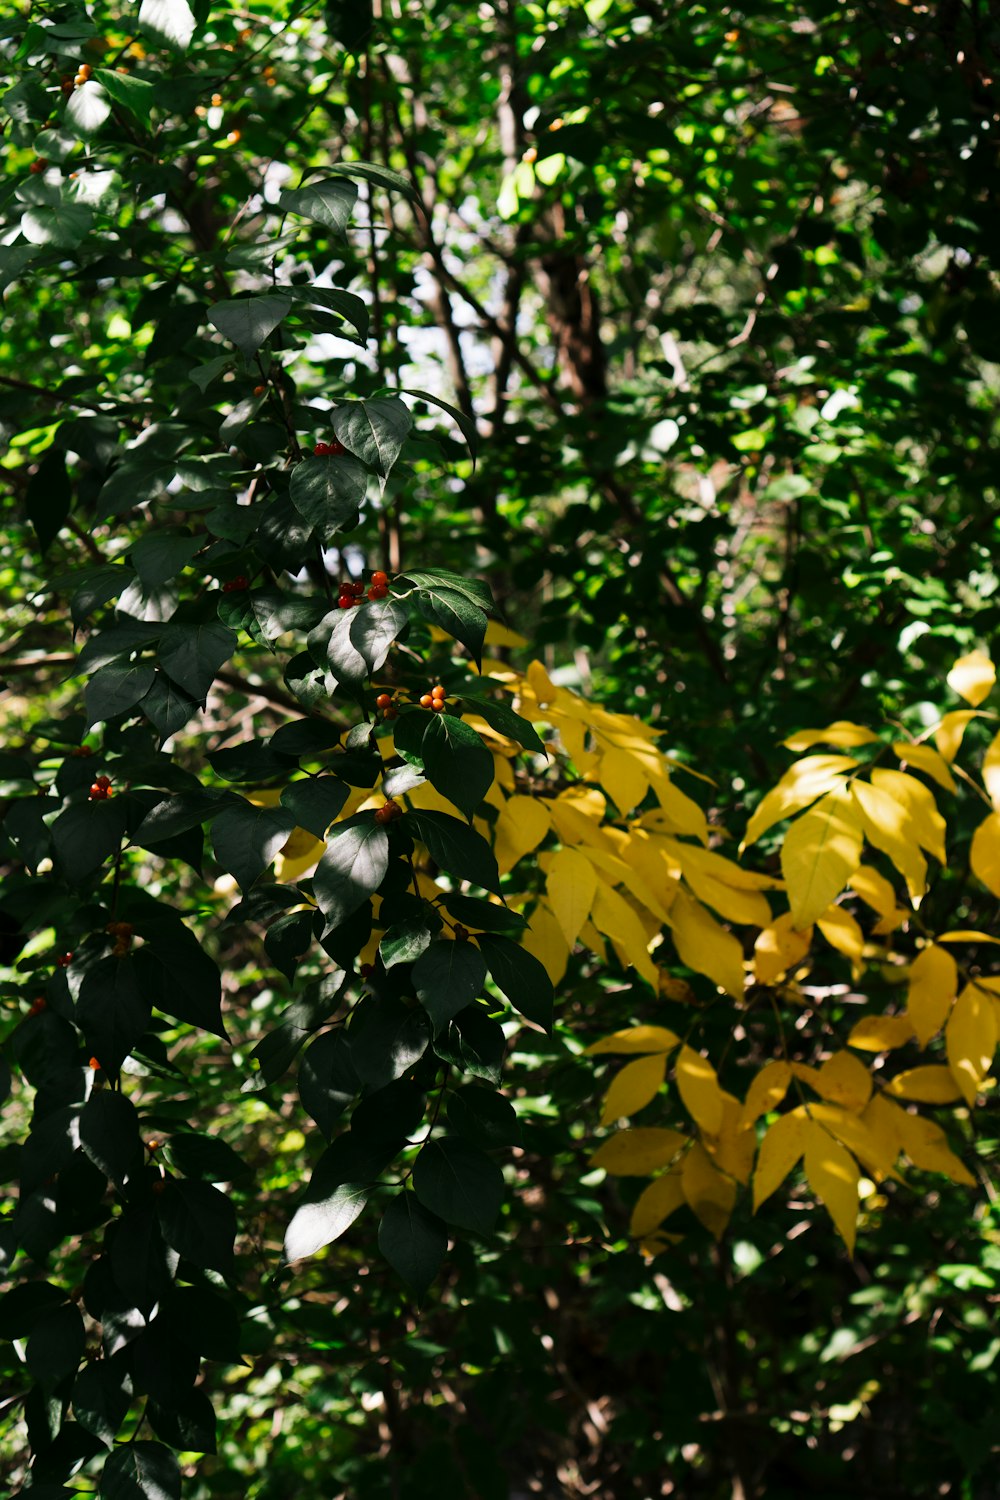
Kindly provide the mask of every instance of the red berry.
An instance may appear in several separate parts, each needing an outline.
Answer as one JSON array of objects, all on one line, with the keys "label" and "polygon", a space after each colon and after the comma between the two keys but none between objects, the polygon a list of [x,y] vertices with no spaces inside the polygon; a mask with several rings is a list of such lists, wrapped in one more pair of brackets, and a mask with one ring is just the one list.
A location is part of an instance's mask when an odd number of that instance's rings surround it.
[{"label": "red berry", "polygon": [[395,707],[391,706],[384,711],[384,720],[389,721],[397,719],[399,716],[398,712]]},{"label": "red berry", "polygon": [[266,386],[262,384],[259,384],[253,388],[253,393],[254,397],[263,397],[266,393]]},{"label": "red berry", "polygon": [[354,580],[350,585],[351,592],[356,596],[360,596],[365,592],[363,582],[359,580]]},{"label": "red berry", "polygon": [[373,586],[387,586],[389,581],[387,573],[381,570],[376,570],[372,575],[371,582]]},{"label": "red berry", "polygon": [[381,693],[377,697],[375,701],[377,709],[384,710],[389,707],[392,701],[391,696],[385,693]]},{"label": "red berry", "polygon": [[34,1016],[39,1014],[47,1008],[47,1003],[43,997],[37,997],[32,1003],[29,1010],[29,1015]]},{"label": "red berry", "polygon": [[356,601],[353,596],[341,596],[338,600],[338,607],[341,609],[349,609],[353,608]]},{"label": "red berry", "polygon": [[241,574],[223,584],[223,593],[231,593],[246,590],[249,586],[249,581],[246,575]]},{"label": "red berry", "polygon": [[48,164],[45,158],[37,158],[30,164],[29,171],[34,174],[38,174],[44,171]]},{"label": "red berry", "polygon": [[88,758],[94,755],[93,749],[87,746],[80,746],[72,751],[73,758]]},{"label": "red berry", "polygon": [[374,965],[370,963],[363,963],[360,967],[359,972],[361,978],[366,979],[372,974],[374,973]]},{"label": "red berry", "polygon": [[68,952],[59,956],[56,961],[57,967],[66,968],[70,965],[73,959],[73,952]]},{"label": "red berry", "polygon": [[90,789],[89,800],[105,800],[108,794],[108,790],[94,782]]},{"label": "red berry", "polygon": [[321,441],[316,443],[313,450],[314,456],[328,456],[330,452],[330,444]]},{"label": "red berry", "polygon": [[370,601],[376,602],[386,598],[388,591],[386,587],[382,586],[372,586],[368,591],[367,596]]},{"label": "red berry", "polygon": [[95,778],[95,784],[100,787],[107,789],[112,785],[111,778],[105,775],[100,775]]},{"label": "red berry", "polygon": [[334,437],[327,445],[327,451],[330,456],[338,456],[344,454],[346,450],[343,444]]}]

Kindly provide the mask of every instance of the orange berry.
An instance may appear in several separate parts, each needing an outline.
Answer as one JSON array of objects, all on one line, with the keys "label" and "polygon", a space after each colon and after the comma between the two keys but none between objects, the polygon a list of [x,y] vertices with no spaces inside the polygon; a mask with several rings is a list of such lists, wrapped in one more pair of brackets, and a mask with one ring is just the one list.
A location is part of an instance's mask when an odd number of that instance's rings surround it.
[{"label": "orange berry", "polygon": [[94,1071],[98,1071],[101,1069],[101,1065],[98,1059],[92,1056],[89,1060],[89,1067]]},{"label": "orange berry", "polygon": [[151,1153],[155,1153],[160,1147],[162,1143],[157,1139],[153,1138],[146,1142],[146,1150]]},{"label": "orange berry", "polygon": [[419,700],[420,706],[430,709],[434,700],[430,694],[423,694]]},{"label": "orange berry", "polygon": [[368,589],[367,597],[370,601],[377,602],[387,597],[388,591],[384,586],[378,586],[374,585]]},{"label": "orange berry", "polygon": [[237,128],[227,133],[226,140],[228,144],[233,145],[239,142],[241,138],[241,133]]},{"label": "orange berry", "polygon": [[385,693],[380,693],[375,700],[377,709],[384,710],[389,707],[392,701],[391,696]]},{"label": "orange berry", "polygon": [[222,106],[223,100],[222,95],[218,93],[214,93],[211,97],[211,107],[218,108]]},{"label": "orange berry", "polygon": [[431,703],[431,712],[443,712],[446,707],[445,701],[438,699],[434,699]]},{"label": "orange berry", "polygon": [[431,697],[436,701],[443,701],[446,695],[443,686],[438,684],[431,688]]},{"label": "orange berry", "polygon": [[256,397],[263,397],[266,393],[266,385],[262,384],[259,384],[253,388],[253,395]]},{"label": "orange berry", "polygon": [[385,721],[391,721],[397,719],[399,716],[397,709],[393,706],[391,706],[385,710],[383,716]]}]

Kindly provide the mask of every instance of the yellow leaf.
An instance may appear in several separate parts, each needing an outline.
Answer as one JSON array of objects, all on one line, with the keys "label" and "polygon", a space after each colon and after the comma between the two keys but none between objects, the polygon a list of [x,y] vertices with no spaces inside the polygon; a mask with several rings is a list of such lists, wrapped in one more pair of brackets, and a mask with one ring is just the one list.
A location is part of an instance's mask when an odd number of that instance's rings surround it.
[{"label": "yellow leaf", "polygon": [[520,939],[521,946],[541,962],[553,984],[558,985],[565,974],[569,957],[569,950],[559,924],[546,906],[538,905],[530,917],[528,930]]},{"label": "yellow leaf", "polygon": [[847,721],[837,721],[823,729],[799,731],[785,739],[782,743],[785,748],[797,752],[808,749],[818,744],[827,744],[844,748],[849,748],[876,742],[877,736],[866,727]]},{"label": "yellow leaf", "polygon": [[858,1208],[858,1188],[860,1173],[856,1162],[849,1152],[816,1123],[809,1123],[804,1155],[804,1168],[807,1181],[811,1189],[827,1208],[836,1227],[852,1255],[854,1249]]},{"label": "yellow leaf", "polygon": [[919,847],[912,819],[907,809],[887,792],[867,783],[857,781],[852,784],[852,791],[860,812],[865,834],[871,843],[885,853],[903,876],[915,905],[926,890],[926,861]]},{"label": "yellow leaf", "polygon": [[494,851],[500,872],[507,874],[522,857],[536,849],[549,832],[550,817],[547,805],[536,798],[521,795],[509,798],[497,820]]},{"label": "yellow leaf", "polygon": [[936,939],[937,943],[953,942],[958,943],[981,942],[1000,946],[1000,938],[975,929],[961,929],[959,930],[952,930],[938,935]]},{"label": "yellow leaf", "polygon": [[899,1179],[893,1168],[898,1151],[894,1137],[877,1130],[867,1117],[831,1104],[811,1104],[810,1118],[829,1131],[871,1172],[878,1178],[889,1176]]},{"label": "yellow leaf", "polygon": [[547,872],[546,883],[548,901],[568,945],[572,947],[589,915],[597,888],[597,877],[589,860],[576,849],[561,849],[552,856]]},{"label": "yellow leaf", "polygon": [[601,784],[623,817],[642,802],[649,787],[649,781],[638,759],[622,748],[612,747],[604,752],[601,757],[598,773]]},{"label": "yellow leaf", "polygon": [[887,793],[904,807],[912,819],[914,835],[918,844],[942,863],[946,862],[945,838],[946,826],[931,791],[914,777],[898,771],[875,768],[871,777],[872,785]]},{"label": "yellow leaf", "polygon": [[973,1107],[981,1084],[991,1067],[997,1042],[997,1013],[988,995],[971,983],[962,992],[956,1001],[945,1031],[946,1050],[950,1069],[956,1080],[968,1105]]},{"label": "yellow leaf", "polygon": [[903,764],[908,764],[923,772],[949,792],[955,792],[957,787],[946,762],[939,753],[926,745],[898,741],[893,743],[893,751]]},{"label": "yellow leaf", "polygon": [[874,929],[874,933],[882,935],[892,932],[909,914],[897,905],[895,892],[890,882],[871,866],[861,865],[851,878],[851,887],[866,904],[879,914],[882,919]]},{"label": "yellow leaf", "polygon": [[896,1124],[901,1147],[910,1160],[918,1169],[942,1173],[954,1182],[968,1186],[976,1186],[976,1180],[950,1148],[944,1131],[932,1121],[916,1114],[911,1115],[901,1111],[901,1118]]},{"label": "yellow leaf", "polygon": [[962,1092],[948,1067],[936,1065],[926,1065],[907,1070],[894,1077],[886,1086],[886,1092],[892,1096],[930,1104],[945,1104],[954,1102],[962,1097]]},{"label": "yellow leaf", "polygon": [[702,1144],[696,1143],[684,1158],[681,1171],[681,1182],[685,1198],[695,1215],[716,1239],[720,1239],[730,1219],[737,1192],[736,1184],[717,1170]]},{"label": "yellow leaf", "polygon": [[599,878],[592,910],[593,920],[599,932],[605,935],[620,947],[626,959],[655,990],[658,985],[657,971],[648,953],[647,940],[637,913],[621,895]]},{"label": "yellow leaf", "polygon": [[816,1082],[817,1092],[824,1098],[855,1112],[863,1110],[871,1097],[872,1083],[870,1072],[861,1061],[846,1051],[837,1051],[821,1065]]},{"label": "yellow leaf", "polygon": [[687,1142],[687,1137],[674,1130],[657,1128],[638,1128],[619,1132],[601,1145],[591,1158],[590,1165],[604,1170],[611,1176],[644,1175],[668,1163]]},{"label": "yellow leaf", "polygon": [[513,649],[525,647],[529,644],[527,639],[514,631],[494,620],[488,620],[486,627],[484,641],[489,645]]},{"label": "yellow leaf", "polygon": [[613,1080],[607,1096],[600,1124],[606,1126],[621,1118],[635,1115],[654,1098],[665,1077],[666,1056],[663,1052],[639,1058],[625,1065]]},{"label": "yellow leaf", "polygon": [[817,923],[820,932],[833,947],[851,959],[853,967],[860,972],[865,943],[863,931],[854,917],[841,904],[829,907]]},{"label": "yellow leaf", "polygon": [[685,1202],[680,1171],[676,1170],[658,1177],[643,1190],[633,1208],[630,1224],[630,1233],[635,1238],[645,1238]]},{"label": "yellow leaf", "polygon": [[759,934],[755,942],[753,966],[755,979],[759,984],[768,985],[780,978],[784,973],[798,965],[808,952],[812,938],[812,927],[800,932],[793,926],[791,913],[783,913]]},{"label": "yellow leaf", "polygon": [[734,998],[742,998],[744,986],[743,949],[738,940],[718,924],[705,908],[680,889],[669,911],[668,920],[677,954],[684,965],[698,973],[705,975]]},{"label": "yellow leaf", "polygon": [[745,1125],[753,1124],[763,1115],[771,1112],[783,1101],[791,1082],[792,1074],[789,1064],[783,1060],[777,1060],[766,1063],[751,1082],[741,1114],[741,1122]]},{"label": "yellow leaf", "polygon": [[944,715],[933,733],[941,756],[949,763],[953,762],[959,750],[968,723],[979,715],[973,710],[957,710]]},{"label": "yellow leaf", "polygon": [[645,826],[647,817],[653,820],[648,826],[659,826],[659,821],[666,820],[668,831],[697,837],[702,844],[708,843],[708,827],[704,812],[696,802],[678,789],[667,776],[650,775],[650,782],[660,805],[657,813],[647,814],[642,821]]},{"label": "yellow leaf", "polygon": [[787,887],[793,923],[799,930],[810,926],[839,895],[859,864],[862,850],[861,821],[846,787],[839,786],[793,823],[786,833],[781,852],[781,868]]},{"label": "yellow leaf", "polygon": [[859,763],[851,756],[819,755],[804,758],[791,766],[775,787],[764,796],[751,817],[741,847],[741,851],[753,843],[774,824],[797,813],[842,781],[844,773],[856,769]]},{"label": "yellow leaf", "polygon": [[675,1066],[675,1078],[684,1105],[701,1130],[712,1136],[718,1134],[723,1122],[723,1092],[718,1083],[715,1070],[709,1062],[688,1046],[684,1046],[678,1056]]},{"label": "yellow leaf", "polygon": [[663,1027],[651,1025],[640,1025],[618,1031],[602,1039],[585,1049],[585,1055],[616,1054],[638,1054],[667,1053],[679,1044],[679,1039],[673,1031]]},{"label": "yellow leaf", "polygon": [[907,1016],[874,1016],[864,1018],[855,1024],[848,1037],[848,1044],[860,1050],[876,1052],[897,1049],[912,1040],[914,1035],[912,1026]]},{"label": "yellow leaf", "polygon": [[696,1000],[695,993],[687,981],[675,978],[661,968],[659,986],[659,993],[665,997],[683,1004],[693,1004]]},{"label": "yellow leaf", "polygon": [[924,1047],[944,1023],[957,992],[958,982],[957,966],[951,955],[942,948],[932,944],[921,951],[910,966],[907,1005],[907,1015],[919,1044]]},{"label": "yellow leaf", "polygon": [[800,1159],[805,1148],[808,1119],[803,1105],[780,1117],[770,1126],[761,1143],[753,1183],[754,1212],[756,1213],[762,1205],[782,1183]]},{"label": "yellow leaf", "polygon": [[985,754],[981,768],[981,772],[983,781],[994,807],[1000,810],[1000,734],[994,737]]},{"label": "yellow leaf", "polygon": [[881,1093],[875,1093],[861,1118],[871,1134],[879,1143],[890,1165],[894,1164],[902,1148],[901,1144],[900,1121],[909,1118],[905,1109]]},{"label": "yellow leaf", "polygon": [[744,925],[766,927],[771,919],[770,907],[764,895],[759,891],[738,890],[716,879],[693,866],[685,864],[684,876],[696,897],[714,910],[724,919]]},{"label": "yellow leaf", "polygon": [[970,866],[973,873],[994,895],[1000,896],[1000,813],[994,811],[977,828],[973,836],[970,852]]},{"label": "yellow leaf", "polygon": [[275,860],[275,880],[281,883],[294,883],[313,868],[326,849],[326,841],[315,837],[311,832],[296,826]]},{"label": "yellow leaf", "polygon": [[716,852],[671,838],[664,838],[659,841],[677,869],[688,879],[690,869],[694,869],[717,882],[741,891],[756,892],[782,888],[782,882],[774,877],[748,870]]},{"label": "yellow leaf", "polygon": [[745,1122],[742,1117],[742,1108],[738,1099],[723,1090],[723,1123],[717,1137],[703,1137],[703,1142],[721,1169],[730,1177],[743,1184],[749,1182],[756,1150],[756,1134],[752,1125]]},{"label": "yellow leaf", "polygon": [[987,697],[996,680],[995,668],[988,655],[980,649],[957,659],[946,677],[949,686],[975,708]]},{"label": "yellow leaf", "polygon": [[541,663],[535,659],[529,666],[525,675],[527,683],[539,704],[543,707],[556,701],[558,691],[555,687]]}]

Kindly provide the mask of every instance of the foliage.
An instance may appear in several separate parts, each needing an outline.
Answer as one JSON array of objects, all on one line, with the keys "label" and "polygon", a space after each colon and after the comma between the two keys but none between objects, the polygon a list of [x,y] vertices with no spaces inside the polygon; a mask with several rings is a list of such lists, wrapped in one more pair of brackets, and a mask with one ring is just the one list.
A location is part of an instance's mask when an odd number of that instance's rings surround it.
[{"label": "foliage", "polygon": [[836,1495],[846,1459],[876,1492],[985,1494],[999,1347],[982,1302],[998,1280],[996,1214],[968,1190],[987,1176],[999,982],[988,971],[1000,877],[1000,805],[987,642],[994,630],[994,21],[948,7],[751,6],[736,14],[620,0],[470,7],[267,3],[247,12],[200,0],[68,1],[11,16],[0,32],[8,149],[0,258],[8,319],[0,400],[9,487],[3,584],[16,637],[5,650],[2,956],[5,1217],[0,1221],[1,1319],[13,1433],[0,1461],[24,1494],[189,1495],[505,1496],[511,1487],[573,1494]]}]

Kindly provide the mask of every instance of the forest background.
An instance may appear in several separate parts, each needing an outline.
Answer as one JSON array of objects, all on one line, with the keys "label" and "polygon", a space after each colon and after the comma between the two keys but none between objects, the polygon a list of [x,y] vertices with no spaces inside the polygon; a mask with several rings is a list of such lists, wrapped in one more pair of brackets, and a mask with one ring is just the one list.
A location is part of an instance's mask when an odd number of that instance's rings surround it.
[{"label": "forest background", "polygon": [[995,1192],[1000,784],[990,648],[997,626],[998,20],[979,0],[676,4],[664,0],[41,3],[3,17],[0,412],[4,454],[0,954],[2,1137],[0,1472],[12,1492],[157,1500],[555,1496],[836,1497],[996,1494],[1000,1229]]}]

